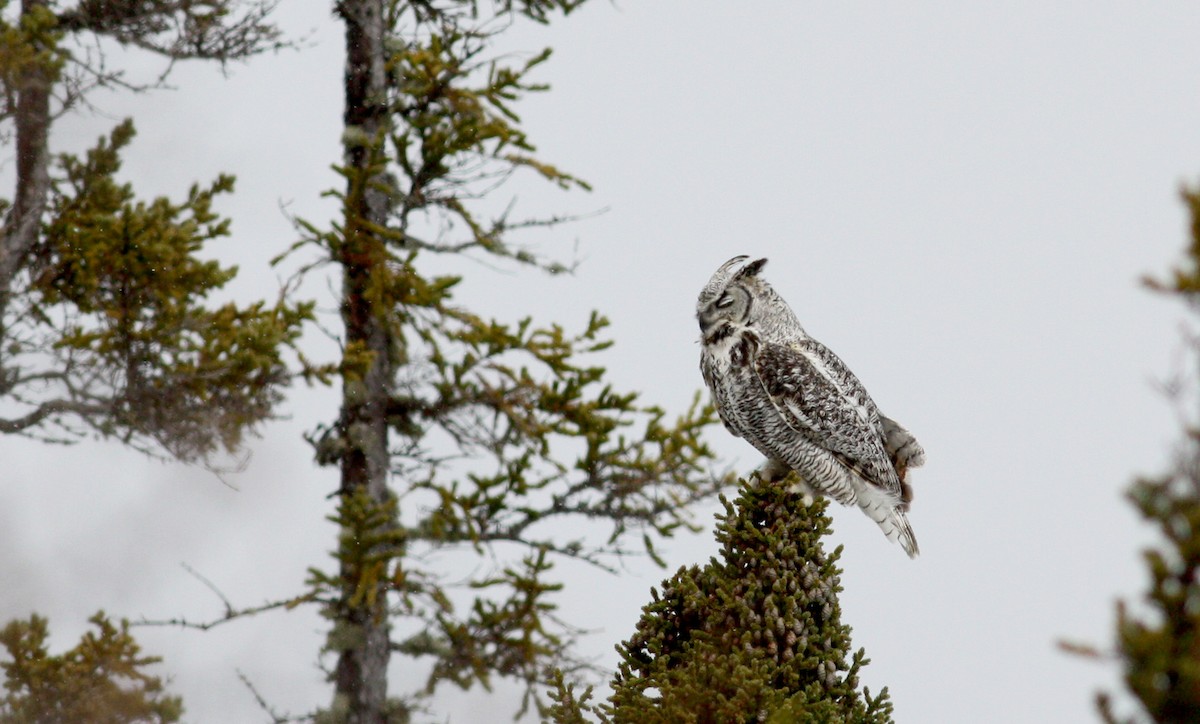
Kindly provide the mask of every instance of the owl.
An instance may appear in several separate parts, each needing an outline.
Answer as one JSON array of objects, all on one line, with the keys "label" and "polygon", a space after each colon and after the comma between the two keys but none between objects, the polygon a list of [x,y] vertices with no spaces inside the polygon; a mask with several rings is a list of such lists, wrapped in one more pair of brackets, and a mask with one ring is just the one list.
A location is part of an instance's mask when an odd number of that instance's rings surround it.
[{"label": "owl", "polygon": [[845,505],[857,505],[878,524],[889,540],[899,543],[911,558],[918,556],[918,546],[906,515],[913,492],[905,479],[907,469],[924,463],[924,450],[906,429],[882,414],[859,380],[833,352],[807,334],[786,302],[760,277],[766,258],[747,263],[748,256],[737,256],[719,267],[697,298],[697,315],[701,332],[701,372],[727,430],[749,442],[768,459],[758,475],[769,482],[781,479],[794,469],[807,491],[823,494]]}]

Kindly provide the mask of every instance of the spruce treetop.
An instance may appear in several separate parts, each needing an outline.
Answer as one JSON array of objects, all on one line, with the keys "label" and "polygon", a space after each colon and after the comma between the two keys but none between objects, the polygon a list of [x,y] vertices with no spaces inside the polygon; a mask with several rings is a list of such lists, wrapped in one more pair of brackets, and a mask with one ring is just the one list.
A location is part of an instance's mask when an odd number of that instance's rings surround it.
[{"label": "spruce treetop", "polygon": [[891,722],[892,707],[885,689],[875,696],[859,686],[858,673],[868,661],[863,650],[851,652],[850,627],[841,622],[839,548],[827,554],[820,539],[831,530],[824,499],[805,506],[783,485],[762,484],[756,480],[744,482],[734,502],[722,497],[725,510],[716,527],[721,553],[703,566],[684,567],[664,583],[661,593],[655,589],[633,636],[618,647],[622,660],[613,682],[614,692],[607,705],[587,704],[590,692],[577,699],[573,689],[560,685],[552,713],[556,721],[578,721],[586,711],[613,722]]}]

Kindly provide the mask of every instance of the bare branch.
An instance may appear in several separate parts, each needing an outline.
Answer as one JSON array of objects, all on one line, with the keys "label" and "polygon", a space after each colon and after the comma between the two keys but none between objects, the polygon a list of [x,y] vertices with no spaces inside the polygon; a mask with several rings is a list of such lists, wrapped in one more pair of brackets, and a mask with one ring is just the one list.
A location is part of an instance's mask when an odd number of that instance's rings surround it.
[{"label": "bare branch", "polygon": [[167,619],[148,619],[144,617],[130,625],[139,626],[174,627],[206,631],[229,622],[268,611],[280,609],[290,610],[302,604],[322,601],[315,593],[310,592],[296,597],[266,602],[258,606],[249,607],[241,609],[228,609],[222,617],[205,621],[195,621],[182,617],[175,617]]},{"label": "bare branch", "polygon": [[192,567],[186,563],[181,563],[181,566],[191,575],[198,580],[217,596],[221,600],[225,607],[225,614],[227,617],[234,614],[235,610],[228,598],[223,593],[213,582],[201,574]]},{"label": "bare branch", "polygon": [[110,37],[124,45],[130,45],[154,52],[174,60],[207,59],[224,63],[288,46],[278,29],[266,20],[278,4],[278,0],[158,0],[154,3],[135,0],[84,0],[76,8],[59,14],[59,27],[72,32],[88,31]]},{"label": "bare branch", "polygon": [[249,691],[259,706],[267,715],[271,717],[272,724],[286,724],[293,722],[312,721],[312,715],[300,715],[293,717],[289,715],[282,715],[276,712],[274,708],[270,705],[244,672],[240,669],[236,669],[237,676]]},{"label": "bare branch", "polygon": [[108,406],[78,402],[61,399],[55,399],[41,404],[31,412],[19,418],[9,419],[0,418],[0,434],[10,434],[23,432],[41,423],[50,416],[62,413],[73,413],[84,416],[104,414],[111,410]]},{"label": "bare branch", "polygon": [[184,562],[183,568],[217,596],[221,601],[225,610],[220,618],[197,622],[181,617],[166,619],[148,619],[144,617],[130,625],[139,626],[176,627],[206,631],[226,623],[267,611],[281,609],[290,610],[302,604],[321,601],[316,592],[311,592],[290,598],[271,601],[256,606],[238,609],[233,606],[229,599],[214,583]]}]

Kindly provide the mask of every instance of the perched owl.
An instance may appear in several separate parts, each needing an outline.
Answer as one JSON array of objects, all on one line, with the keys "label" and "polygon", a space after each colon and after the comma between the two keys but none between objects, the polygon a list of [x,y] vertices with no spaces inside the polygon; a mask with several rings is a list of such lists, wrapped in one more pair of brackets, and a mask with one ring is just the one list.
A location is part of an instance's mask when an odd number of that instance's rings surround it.
[{"label": "perched owl", "polygon": [[882,415],[859,380],[832,351],[808,335],[784,300],[759,275],[768,260],[763,258],[746,264],[747,256],[737,256],[719,267],[698,297],[697,314],[701,331],[701,371],[725,426],[735,435],[744,438],[768,458],[760,476],[775,481],[795,469],[806,487],[846,505],[856,504],[879,525],[889,540],[899,543],[910,557],[917,557],[918,546],[906,515],[913,491],[905,481],[906,470],[924,463],[924,450],[906,429]]}]

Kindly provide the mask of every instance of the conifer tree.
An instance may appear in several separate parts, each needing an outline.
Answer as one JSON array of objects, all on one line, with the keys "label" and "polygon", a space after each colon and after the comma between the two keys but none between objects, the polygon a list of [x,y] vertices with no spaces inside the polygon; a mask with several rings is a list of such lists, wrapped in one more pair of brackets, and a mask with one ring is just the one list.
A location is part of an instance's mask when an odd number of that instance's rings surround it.
[{"label": "conifer tree", "polygon": [[84,156],[53,152],[49,141],[55,120],[78,109],[92,92],[103,87],[148,90],[164,79],[143,87],[103,61],[101,39],[144,49],[173,61],[194,59],[230,63],[280,46],[279,33],[266,19],[273,3],[241,0],[58,3],[51,0],[23,0],[14,12],[0,0],[0,137],[13,140],[16,170],[13,198],[0,200],[0,399],[0,433],[70,441],[87,432],[115,438],[143,450],[194,462],[239,447],[244,434],[270,417],[290,377],[283,356],[312,307],[288,302],[210,305],[205,300],[232,279],[237,269],[197,258],[206,242],[229,234],[229,222],[212,209],[217,197],[232,190],[234,178],[222,175],[209,186],[193,185],[183,201],[138,199],[131,184],[119,181],[120,153],[134,138],[133,122],[125,120]]},{"label": "conifer tree", "polygon": [[[331,705],[310,715],[323,722],[407,721],[447,685],[466,688],[506,678],[525,685],[530,706],[556,669],[575,669],[572,628],[556,616],[554,565],[566,559],[609,571],[620,556],[646,549],[688,522],[691,503],[713,495],[729,481],[710,470],[711,456],[700,435],[716,418],[699,400],[679,418],[610,386],[594,355],[608,347],[605,317],[593,312],[571,331],[544,313],[506,321],[462,307],[453,296],[465,276],[444,271],[459,257],[556,274],[570,266],[517,244],[517,232],[563,224],[562,216],[525,215],[498,197],[505,181],[522,174],[567,189],[586,189],[588,184],[539,159],[513,108],[524,95],[546,89],[533,78],[550,50],[523,57],[493,52],[495,37],[518,21],[546,22],[577,7],[582,0],[338,0],[332,10],[346,30],[342,151],[331,195],[342,203],[334,221],[295,220],[302,237],[276,263],[297,265],[296,277],[329,272],[339,283],[323,327],[338,339],[335,358],[314,361],[286,354],[317,307],[282,296],[275,304],[211,307],[204,297],[232,277],[234,269],[195,258],[203,243],[230,230],[211,205],[233,180],[192,188],[183,201],[138,201],[131,186],[117,180],[120,150],[132,140],[132,125],[122,124],[84,156],[50,157],[49,124],[88,88],[122,82],[71,44],[95,34],[173,58],[238,59],[282,43],[267,18],[274,2],[226,0],[59,3],[24,0],[16,22],[0,26],[0,75],[13,99],[19,182],[0,243],[0,397],[26,407],[22,415],[0,420],[0,432],[34,435],[72,424],[190,461],[239,444],[243,432],[270,417],[283,386],[297,377],[341,387],[341,404],[308,435],[317,464],[338,471],[331,519],[339,528],[331,566],[313,565],[307,582],[290,596],[249,608],[230,607],[216,620],[162,622],[202,629],[268,610],[316,604],[327,618]],[[426,674],[389,692],[389,666],[397,656],[426,663]],[[470,558],[468,583],[429,560],[434,553]]]},{"label": "conifer tree", "polygon": [[165,693],[162,680],[145,672],[144,667],[158,663],[160,658],[141,655],[140,648],[129,633],[127,621],[115,626],[101,611],[89,619],[97,631],[85,634],[75,647],[59,655],[51,655],[46,646],[49,635],[47,620],[34,614],[28,621],[12,621],[0,630],[0,644],[5,648],[10,660],[0,664],[4,674],[5,695],[0,700],[0,724],[74,724],[80,722],[95,724],[161,724],[178,721],[183,711],[180,699]]},{"label": "conifer tree", "polygon": [[[371,722],[405,718],[447,684],[466,688],[506,677],[527,686],[526,706],[534,702],[556,667],[572,668],[572,630],[556,618],[554,563],[571,559],[599,566],[629,551],[628,534],[637,532],[646,547],[686,522],[691,502],[713,495],[727,481],[708,472],[709,452],[699,435],[716,417],[698,403],[674,423],[632,394],[614,391],[589,356],[608,347],[605,318],[594,312],[574,333],[555,323],[493,319],[455,304],[453,294],[463,276],[427,273],[430,257],[472,256],[551,273],[563,273],[565,265],[516,245],[512,236],[524,228],[557,226],[560,216],[515,218],[515,208],[481,201],[500,194],[503,181],[522,173],[567,189],[586,189],[588,184],[537,158],[513,108],[524,95],[546,89],[531,78],[550,50],[522,58],[489,56],[496,35],[520,20],[545,22],[580,5],[579,0],[396,2],[392,0],[341,0],[335,8],[346,29],[343,187],[331,192],[342,201],[342,217],[327,227],[301,221],[306,236],[293,251],[316,253],[305,269],[335,265],[341,276],[342,356],[327,368],[342,383],[341,413],[311,435],[318,462],[339,468],[341,481],[335,520],[342,530],[334,572],[313,567],[306,599],[320,602],[332,625],[326,650],[335,657],[333,706],[322,715],[336,721]],[[445,573],[420,562],[430,549],[480,556],[483,573],[472,579],[469,595],[453,595]],[[426,661],[430,675],[422,684],[389,696],[386,675],[393,654]],[[589,536],[586,524],[564,537],[561,520],[594,521],[608,529]]]},{"label": "conifer tree", "polygon": [[[1162,543],[1143,551],[1151,584],[1143,597],[1151,615],[1133,613],[1124,603],[1117,604],[1117,652],[1124,669],[1124,680],[1142,710],[1125,718],[1117,714],[1117,705],[1108,694],[1099,694],[1098,704],[1102,718],[1111,724],[1150,721],[1168,724],[1195,722],[1200,715],[1200,573],[1200,418],[1194,409],[1183,411],[1188,424],[1175,452],[1174,462],[1164,475],[1138,479],[1126,494],[1141,516],[1159,531]],[[1191,215],[1191,236],[1184,264],[1173,270],[1168,280],[1146,280],[1150,288],[1183,300],[1194,311],[1200,311],[1200,189],[1184,189],[1182,195]],[[1196,387],[1200,383],[1194,370],[1172,387],[1179,395],[1178,403],[1196,404]],[[1191,362],[1200,362],[1200,340],[1191,339]]]},{"label": "conifer tree", "polygon": [[768,485],[753,481],[743,485],[734,503],[722,498],[726,510],[716,526],[721,555],[704,566],[682,567],[644,609],[635,634],[619,647],[621,657],[609,706],[589,706],[564,687],[558,689],[555,715],[565,722],[589,709],[613,722],[889,722],[893,711],[885,689],[873,698],[865,688],[859,691],[858,674],[867,661],[863,649],[851,654],[850,627],[842,623],[838,599],[840,570],[836,566],[841,547],[826,555],[821,542],[830,525],[823,498],[807,506],[782,485]]},{"label": "conifer tree", "polygon": [[[0,201],[0,433],[68,443],[88,434],[115,439],[145,452],[192,462],[239,449],[245,436],[271,417],[291,376],[284,358],[312,307],[285,300],[215,304],[207,301],[236,275],[236,268],[199,258],[207,242],[230,234],[230,222],[215,211],[221,195],[232,192],[235,179],[225,175],[186,190],[182,199],[138,197],[133,184],[120,180],[121,154],[135,139],[134,122],[125,119],[83,154],[51,147],[55,121],[88,106],[90,94],[103,88],[142,92],[166,85],[167,72],[147,84],[131,78],[104,58],[113,41],[161,56],[168,71],[175,61],[198,60],[229,64],[287,44],[269,21],[272,0],[147,0],[140,2],[0,0],[0,138],[16,164],[12,197]],[[141,670],[158,659],[141,656],[125,622],[118,628],[101,614],[90,620],[100,630],[60,657],[46,651],[47,621],[37,616],[7,624],[0,637],[12,661],[3,663],[7,696],[0,705],[0,721],[176,721],[180,701],[161,695],[161,682]]]}]

